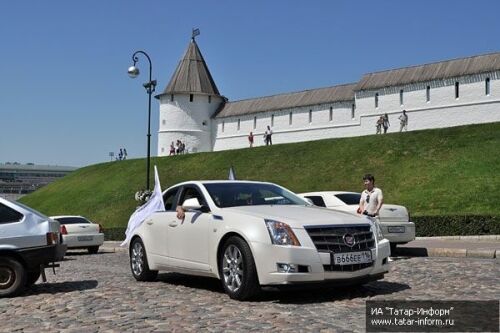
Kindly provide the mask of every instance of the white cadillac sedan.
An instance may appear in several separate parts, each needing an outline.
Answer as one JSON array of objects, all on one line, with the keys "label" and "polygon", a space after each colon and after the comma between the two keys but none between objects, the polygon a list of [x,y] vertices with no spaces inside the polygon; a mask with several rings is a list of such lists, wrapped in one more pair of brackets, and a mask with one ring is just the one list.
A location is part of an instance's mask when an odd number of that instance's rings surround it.
[{"label": "white cadillac sedan", "polygon": [[72,216],[66,215],[64,216],[51,216],[51,218],[59,222],[61,226],[60,230],[63,240],[63,244],[67,245],[68,249],[87,249],[90,254],[97,254],[99,247],[104,243],[104,236],[103,229],[101,225],[93,222],[82,216]]},{"label": "white cadillac sedan", "polygon": [[[159,270],[163,270],[195,275],[214,277],[220,279],[227,294],[233,299],[246,300],[256,294],[262,286],[269,286],[321,282],[335,282],[339,284],[360,284],[380,279],[388,272],[389,242],[381,237],[381,231],[366,218],[312,206],[303,199],[282,187],[271,183],[244,181],[192,181],[176,185],[163,192],[166,212],[156,212],[144,221],[135,231],[129,245],[130,263],[133,276],[140,281],[150,281],[155,279]],[[184,221],[176,218],[176,208],[179,204],[186,211]]]},{"label": "white cadillac sedan", "polygon": [[[407,243],[415,239],[415,224],[410,221],[409,213],[406,207],[400,205],[386,204],[384,203],[379,213],[379,220],[383,235],[386,238],[390,241],[392,250],[395,250],[396,245]],[[361,193],[340,191],[321,191],[319,192],[311,192],[297,194],[303,198],[306,198],[312,201],[314,205],[322,207],[354,213],[358,210]]]}]

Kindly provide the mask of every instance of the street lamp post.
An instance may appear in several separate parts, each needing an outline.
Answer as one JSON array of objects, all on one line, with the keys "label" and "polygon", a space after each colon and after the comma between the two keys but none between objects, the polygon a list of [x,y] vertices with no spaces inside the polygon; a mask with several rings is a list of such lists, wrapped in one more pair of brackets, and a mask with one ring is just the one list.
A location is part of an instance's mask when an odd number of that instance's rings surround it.
[{"label": "street lamp post", "polygon": [[128,71],[128,75],[132,78],[136,78],[139,74],[139,69],[135,66],[139,59],[137,54],[142,54],[148,59],[149,63],[149,81],[143,85],[146,91],[149,96],[148,101],[148,121],[147,144],[147,176],[146,189],[150,190],[150,139],[151,135],[150,133],[151,111],[151,98],[152,94],[155,90],[156,84],[157,84],[156,80],[152,80],[152,64],[151,60],[149,56],[146,52],[142,51],[136,51],[132,56],[133,66],[129,67]]}]

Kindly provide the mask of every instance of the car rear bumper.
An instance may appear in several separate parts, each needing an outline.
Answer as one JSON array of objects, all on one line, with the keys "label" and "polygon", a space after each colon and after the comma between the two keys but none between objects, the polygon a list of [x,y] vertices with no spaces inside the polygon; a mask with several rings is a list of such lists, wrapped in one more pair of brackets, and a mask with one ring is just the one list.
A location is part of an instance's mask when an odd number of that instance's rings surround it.
[{"label": "car rear bumper", "polygon": [[84,248],[94,246],[101,246],[104,241],[104,236],[103,232],[98,234],[77,234],[73,235],[69,234],[67,235],[63,235],[63,244],[67,244],[68,248]]},{"label": "car rear bumper", "polygon": [[[328,283],[349,284],[358,284],[375,279],[380,279],[389,270],[388,259],[390,255],[390,248],[389,241],[385,239],[379,242],[376,248],[372,249],[372,257],[374,261],[371,266],[357,270],[351,271],[329,271],[324,268],[330,266],[330,255],[327,253],[319,253],[315,248],[288,246],[278,246],[270,244],[257,243],[257,242],[251,244],[258,275],[260,285],[281,285],[322,282]],[[302,268],[300,272],[288,273],[278,271],[278,264],[292,264]]]},{"label": "car rear bumper", "polygon": [[[407,243],[415,239],[415,224],[412,222],[382,222],[381,220],[380,224],[381,228],[384,238],[388,239],[392,243],[397,243],[395,244],[403,243]],[[401,232],[402,228],[405,231]]]},{"label": "car rear bumper", "polygon": [[53,245],[21,249],[18,252],[21,256],[25,262],[28,270],[38,268],[42,264],[47,264],[53,262],[62,261],[66,252],[67,248],[66,244],[57,244]]}]

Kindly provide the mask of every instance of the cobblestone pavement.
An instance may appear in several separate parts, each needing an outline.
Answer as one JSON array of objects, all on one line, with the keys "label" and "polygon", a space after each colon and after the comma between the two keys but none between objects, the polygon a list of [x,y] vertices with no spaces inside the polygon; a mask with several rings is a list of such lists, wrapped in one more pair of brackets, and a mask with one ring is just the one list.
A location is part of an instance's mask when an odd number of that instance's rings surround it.
[{"label": "cobblestone pavement", "polygon": [[130,274],[127,253],[100,253],[96,255],[88,255],[84,252],[70,252],[56,275],[48,273],[48,284],[39,282],[20,297],[0,300],[0,332],[32,332],[49,331],[76,332],[125,332],[140,331],[144,332],[225,331],[265,331],[276,330],[293,332],[302,331],[365,331],[365,300],[500,300],[500,259],[449,258],[404,258],[393,261],[391,271],[384,280],[375,282],[356,288],[323,288],[315,290],[289,291],[266,291],[255,302],[240,302],[229,299],[224,293],[218,280],[167,273],[160,274],[157,282],[145,283],[136,282]]}]

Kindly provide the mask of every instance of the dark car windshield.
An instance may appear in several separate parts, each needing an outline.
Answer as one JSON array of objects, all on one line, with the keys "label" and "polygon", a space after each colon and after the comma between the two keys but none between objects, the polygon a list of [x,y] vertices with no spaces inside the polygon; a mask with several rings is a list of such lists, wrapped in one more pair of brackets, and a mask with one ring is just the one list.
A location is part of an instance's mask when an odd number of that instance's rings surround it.
[{"label": "dark car windshield", "polygon": [[360,201],[361,195],[362,194],[356,193],[345,193],[341,194],[336,194],[335,196],[342,201],[347,205],[358,205]]},{"label": "dark car windshield", "polygon": [[269,205],[308,205],[308,203],[291,192],[273,184],[253,183],[248,183],[240,182],[238,183],[212,183],[204,184],[215,204],[220,208],[242,206]]},{"label": "dark car windshield", "polygon": [[92,223],[84,218],[78,217],[62,217],[60,218],[54,219],[60,222],[60,224],[65,224],[63,225],[70,224],[88,224]]}]

